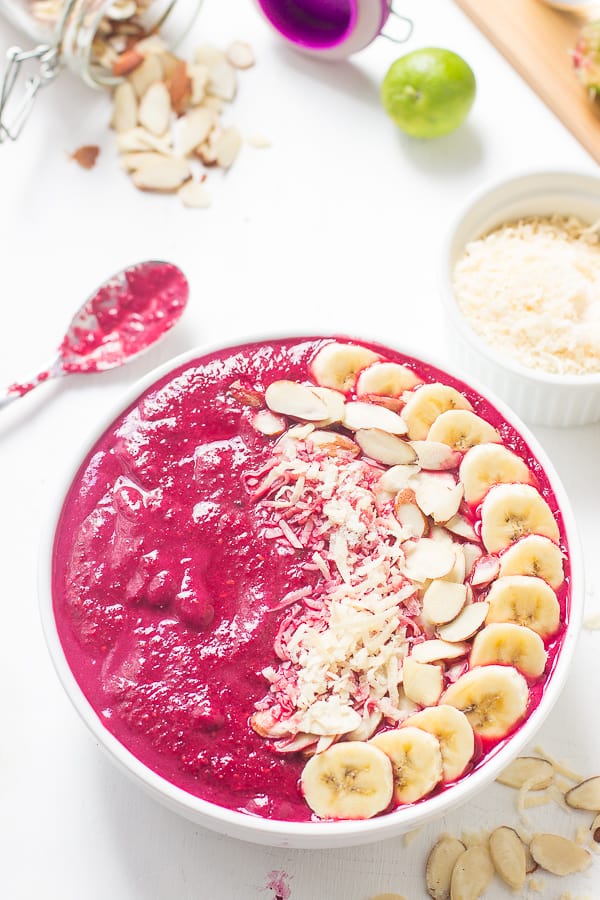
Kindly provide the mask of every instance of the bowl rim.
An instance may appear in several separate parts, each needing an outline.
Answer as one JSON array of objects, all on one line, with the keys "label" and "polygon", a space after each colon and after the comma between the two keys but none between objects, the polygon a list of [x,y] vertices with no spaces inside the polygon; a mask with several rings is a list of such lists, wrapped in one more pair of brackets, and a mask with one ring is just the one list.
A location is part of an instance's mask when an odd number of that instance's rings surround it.
[{"label": "bowl rim", "polygon": [[[463,803],[492,781],[532,738],[553,708],[565,683],[582,623],[584,606],[584,579],[582,555],[574,516],[565,490],[552,463],[537,439],[504,402],[475,380],[437,358],[371,335],[328,334],[303,329],[298,332],[258,333],[228,342],[214,341],[190,349],[161,364],[129,386],[101,417],[65,461],[52,494],[43,528],[38,567],[38,592],[42,628],[51,659],[65,692],[89,731],[117,765],[156,798],[173,810],[213,830],[250,841],[281,846],[347,846],[378,841],[418,827]],[[255,817],[247,813],[219,806],[179,788],[143,763],[104,727],[99,714],[86,698],[69,665],[60,640],[53,612],[52,565],[55,532],[67,493],[81,465],[99,438],[123,412],[156,382],[182,365],[211,353],[254,344],[287,339],[336,339],[361,343],[372,342],[438,368],[444,373],[463,382],[490,403],[521,435],[542,467],[558,503],[568,544],[571,573],[570,605],[563,644],[538,706],[513,735],[478,769],[437,795],[372,819],[325,822],[301,822]]]},{"label": "bowl rim", "polygon": [[[578,375],[570,373],[562,375],[528,367],[509,357],[499,353],[472,328],[459,308],[452,282],[452,268],[453,246],[458,232],[469,216],[475,213],[479,207],[484,205],[487,198],[500,190],[506,190],[504,202],[508,205],[514,197],[510,192],[521,186],[525,188],[529,181],[533,196],[539,194],[535,189],[536,182],[551,178],[557,181],[557,192],[568,192],[567,187],[560,189],[560,181],[567,179],[595,185],[598,191],[600,204],[600,178],[591,172],[550,168],[518,172],[508,177],[493,179],[471,193],[458,213],[454,217],[442,243],[441,264],[438,268],[438,285],[443,305],[453,325],[467,343],[500,368],[506,370],[515,376],[551,386],[580,387],[600,386],[600,371]],[[482,236],[478,235],[469,239],[465,244]]]}]

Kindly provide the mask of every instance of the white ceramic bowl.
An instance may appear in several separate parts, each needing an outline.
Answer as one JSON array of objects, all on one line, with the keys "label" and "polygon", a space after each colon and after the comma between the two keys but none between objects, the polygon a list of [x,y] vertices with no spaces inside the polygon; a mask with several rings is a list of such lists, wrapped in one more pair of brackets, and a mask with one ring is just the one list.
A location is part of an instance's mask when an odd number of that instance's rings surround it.
[{"label": "white ceramic bowl", "polygon": [[[341,847],[368,843],[402,834],[440,816],[484,789],[535,735],[555,703],[566,680],[582,620],[584,597],[582,562],[574,518],[566,494],[550,461],[536,439],[510,410],[488,390],[469,380],[469,385],[497,408],[500,414],[522,435],[543,468],[561,509],[568,544],[571,569],[571,606],[563,646],[539,704],[528,719],[500,750],[489,758],[483,766],[439,794],[416,804],[370,820],[311,823],[262,819],[224,808],[198,798],[173,785],[143,764],[108,731],[84,695],[69,666],[60,641],[53,612],[51,588],[52,556],[55,531],[66,494],[75,475],[94,444],[117,417],[157,380],[186,362],[225,347],[206,346],[186,353],[158,368],[129,389],[111,412],[101,420],[68,464],[58,485],[53,507],[49,512],[40,560],[39,587],[42,623],[49,651],[62,684],[75,708],[95,738],[119,767],[147,792],[170,809],[200,825],[238,839],[280,847],[313,848]],[[435,360],[412,354],[409,348],[395,348],[443,370],[455,378],[465,381],[463,376]],[[262,336],[258,340],[274,340],[282,335]],[[377,341],[376,336],[356,339]]]},{"label": "white ceramic bowl", "polygon": [[552,426],[577,426],[600,420],[600,373],[581,375],[556,375],[529,368],[498,352],[475,332],[457,306],[452,284],[454,266],[463,253],[466,244],[504,222],[531,215],[574,214],[585,221],[594,222],[600,219],[600,179],[594,176],[570,172],[549,171],[523,175],[488,186],[470,199],[450,230],[442,255],[440,289],[448,327],[449,344],[456,362],[493,389],[528,423]]}]

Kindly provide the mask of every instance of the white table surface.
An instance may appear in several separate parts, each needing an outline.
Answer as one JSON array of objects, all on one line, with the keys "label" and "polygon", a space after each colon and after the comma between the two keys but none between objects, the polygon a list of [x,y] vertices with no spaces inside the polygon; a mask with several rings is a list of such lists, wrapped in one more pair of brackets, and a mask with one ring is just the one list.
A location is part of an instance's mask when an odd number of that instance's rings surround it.
[{"label": "white table surface", "polygon": [[[259,18],[249,0],[208,0],[189,45],[245,38],[254,45],[259,65],[241,76],[241,89],[228,117],[247,133],[261,133],[273,140],[270,150],[245,149],[228,176],[210,175],[215,205],[208,211],[183,209],[176,198],[139,194],[120,171],[107,123],[110,103],[66,74],[43,95],[18,145],[0,147],[0,241],[2,265],[0,383],[29,374],[48,361],[74,308],[97,283],[123,265],[143,258],[168,258],[182,266],[191,282],[191,300],[184,321],[164,343],[122,371],[51,384],[2,412],[0,419],[0,535],[3,609],[0,646],[0,897],[16,900],[273,900],[269,872],[284,872],[294,900],[365,900],[381,891],[397,891],[409,900],[425,897],[422,870],[429,847],[440,832],[517,823],[512,792],[497,785],[416,836],[408,848],[402,837],[362,848],[316,852],[262,848],[206,832],[160,807],[115,768],[87,733],[60,687],[43,642],[37,607],[36,574],[38,546],[55,480],[99,417],[116,402],[126,385],[177,353],[208,341],[229,341],[260,330],[368,331],[401,345],[449,358],[435,287],[440,241],[465,196],[487,180],[544,166],[597,170],[587,154],[451,2],[405,0],[402,8],[417,20],[411,48],[429,45],[448,46],[468,58],[478,78],[478,97],[467,124],[450,137],[429,143],[411,141],[397,132],[380,109],[376,86],[399,50],[383,39],[344,65],[320,65],[285,49]],[[566,688],[538,737],[542,746],[588,776],[600,772],[600,717],[598,711],[600,632],[583,631]],[[599,425],[572,430],[533,428],[563,478],[579,523],[586,563],[588,612],[600,610]],[[600,860],[585,875],[562,880],[546,875],[537,897],[600,897]],[[567,817],[554,805],[531,811],[534,827],[572,834],[589,816]],[[83,143],[99,143],[103,149],[94,171],[82,171],[67,156]],[[1,23],[0,47],[17,41],[17,33]],[[487,897],[511,897],[497,882]]]}]

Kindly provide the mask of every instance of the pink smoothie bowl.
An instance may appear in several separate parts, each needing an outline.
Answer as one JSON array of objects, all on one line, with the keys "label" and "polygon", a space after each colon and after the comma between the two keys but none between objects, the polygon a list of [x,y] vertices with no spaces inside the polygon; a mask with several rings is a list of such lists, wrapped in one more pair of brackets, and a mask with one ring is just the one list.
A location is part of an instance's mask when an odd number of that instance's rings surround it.
[{"label": "pink smoothie bowl", "polygon": [[[62,685],[77,712],[95,739],[116,765],[145,791],[171,810],[199,825],[231,837],[260,844],[289,848],[331,848],[365,844],[400,835],[441,817],[453,808],[463,804],[485,789],[498,775],[531,741],[554,706],[567,679],[583,616],[584,592],[582,560],[575,522],[567,495],[548,456],[530,431],[503,402],[481,385],[420,353],[412,354],[409,348],[394,348],[465,383],[496,409],[524,440],[540,464],[558,502],[569,552],[571,579],[571,596],[563,643],[547,681],[540,702],[515,732],[477,768],[439,793],[412,804],[370,819],[314,822],[299,822],[268,819],[225,808],[204,800],[174,785],[144,764],[108,731],[99,715],[87,699],[75,678],[63,649],[53,608],[52,579],[55,534],[67,492],[88,453],[108,427],[153,384],[183,364],[228,347],[213,345],[194,349],[157,368],[127,390],[119,402],[77,446],[58,483],[41,550],[39,589],[42,624],[51,658]],[[262,342],[287,336],[263,336],[254,340]],[[367,342],[366,337],[349,339]]]}]

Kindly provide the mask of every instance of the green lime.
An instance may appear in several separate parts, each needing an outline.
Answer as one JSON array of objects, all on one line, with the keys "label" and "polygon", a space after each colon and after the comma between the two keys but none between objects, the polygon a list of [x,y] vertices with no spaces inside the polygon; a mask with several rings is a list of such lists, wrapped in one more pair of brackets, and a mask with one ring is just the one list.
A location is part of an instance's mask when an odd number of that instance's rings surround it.
[{"label": "green lime", "polygon": [[460,56],[450,50],[438,48],[424,48],[410,53],[396,60],[389,69],[382,83],[381,95],[384,108],[393,121],[406,133],[416,138],[432,138],[444,135],[458,128],[465,119],[475,98],[476,82],[472,69]]}]

